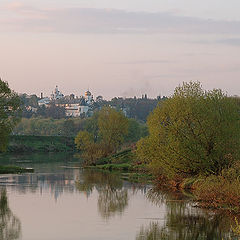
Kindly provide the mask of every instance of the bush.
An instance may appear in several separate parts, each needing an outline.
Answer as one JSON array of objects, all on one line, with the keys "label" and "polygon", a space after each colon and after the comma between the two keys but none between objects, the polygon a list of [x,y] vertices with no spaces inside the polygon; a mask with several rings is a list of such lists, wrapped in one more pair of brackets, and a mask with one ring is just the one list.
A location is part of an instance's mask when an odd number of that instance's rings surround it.
[{"label": "bush", "polygon": [[[197,181],[193,184],[193,188],[194,188],[193,192],[195,195],[197,200],[201,206],[209,208],[214,208],[227,209],[233,211],[239,212],[240,208],[240,183],[238,179],[233,177],[228,178],[230,173],[234,169],[230,169],[225,177],[222,175],[218,176],[212,175],[201,179]],[[223,171],[226,172],[227,170]]]}]

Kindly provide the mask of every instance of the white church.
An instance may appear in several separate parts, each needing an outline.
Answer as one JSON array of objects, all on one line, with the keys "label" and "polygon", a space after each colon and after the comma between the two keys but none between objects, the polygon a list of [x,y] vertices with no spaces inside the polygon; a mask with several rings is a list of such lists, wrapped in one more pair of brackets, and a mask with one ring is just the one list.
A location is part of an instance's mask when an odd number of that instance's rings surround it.
[{"label": "white church", "polygon": [[84,96],[79,96],[81,97],[74,98],[74,94],[72,99],[68,96],[65,97],[63,93],[59,90],[57,85],[54,91],[50,96],[50,99],[49,97],[43,98],[38,101],[38,105],[41,106],[45,105],[45,107],[49,107],[51,102],[54,102],[56,106],[64,107],[66,112],[66,116],[69,117],[80,117],[82,114],[89,115],[91,109],[91,105],[92,105],[94,101],[93,96],[89,90],[86,91]]}]

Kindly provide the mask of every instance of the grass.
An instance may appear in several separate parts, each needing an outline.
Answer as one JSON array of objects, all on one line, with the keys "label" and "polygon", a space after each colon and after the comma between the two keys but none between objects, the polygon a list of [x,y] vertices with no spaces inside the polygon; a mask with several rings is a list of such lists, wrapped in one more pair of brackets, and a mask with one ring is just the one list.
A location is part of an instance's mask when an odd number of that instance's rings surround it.
[{"label": "grass", "polygon": [[20,153],[23,152],[74,152],[75,150],[74,138],[69,137],[57,136],[18,136],[14,135],[10,137],[10,141],[8,149],[8,152]]},{"label": "grass", "polygon": [[136,156],[135,152],[130,149],[129,149],[122,151],[105,158],[99,159],[96,164],[95,166],[87,166],[87,168],[94,168],[102,170],[113,171],[117,171],[122,173],[122,179],[127,180],[133,182],[139,182],[143,183],[144,182],[146,183],[152,181],[153,177],[146,169],[146,165],[137,165],[136,162]]},{"label": "grass", "polygon": [[34,169],[30,168],[24,168],[16,166],[0,166],[0,174],[15,174],[26,173],[30,173],[34,172]]},{"label": "grass", "polygon": [[131,182],[142,183],[152,183],[153,179],[153,175],[151,174],[143,173],[133,172],[131,173],[122,173],[122,179],[127,180]]}]

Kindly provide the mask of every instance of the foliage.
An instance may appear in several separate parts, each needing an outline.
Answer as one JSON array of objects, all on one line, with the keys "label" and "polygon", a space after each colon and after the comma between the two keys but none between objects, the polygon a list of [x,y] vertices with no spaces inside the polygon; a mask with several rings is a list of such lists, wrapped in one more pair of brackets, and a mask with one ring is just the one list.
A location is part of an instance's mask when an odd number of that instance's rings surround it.
[{"label": "foliage", "polygon": [[97,105],[102,107],[105,106],[109,106],[109,105],[117,109],[118,110],[124,110],[129,118],[131,118],[135,119],[139,121],[146,122],[146,120],[149,114],[154,110],[157,105],[159,101],[164,101],[166,97],[155,99],[150,99],[145,97],[143,98],[135,98],[137,97],[131,98],[120,98],[122,97],[116,98],[116,97],[109,101],[103,101],[99,104],[100,103],[96,103]]},{"label": "foliage", "polygon": [[235,219],[235,226],[233,226],[231,227],[234,234],[234,235],[238,236],[238,240],[240,236],[240,225],[236,217]]},{"label": "foliage", "polygon": [[240,162],[238,161],[233,164],[232,168],[224,169],[219,176],[212,175],[205,177],[199,178],[193,185],[194,193],[200,205],[205,207],[212,208],[217,208],[226,209],[231,211],[235,211],[239,212],[240,208],[239,209],[240,195],[240,184],[239,180],[240,172]]},{"label": "foliage", "polygon": [[13,174],[28,173],[26,172],[30,173],[34,172],[34,169],[22,168],[23,167],[13,166],[0,166],[0,174]]},{"label": "foliage", "polygon": [[7,82],[5,82],[0,79],[0,140],[1,138],[0,145],[0,152],[5,151],[7,146],[9,134],[11,133],[14,127],[17,123],[19,119],[18,112],[19,114],[20,106],[20,100],[16,93],[12,91],[9,87]]},{"label": "foliage", "polygon": [[112,170],[115,171],[131,171],[132,169],[132,165],[128,163],[113,164],[109,163],[111,164],[97,165],[98,170],[99,169],[100,169],[112,171]]},{"label": "foliage", "polygon": [[146,137],[148,134],[148,132],[146,124],[139,123],[139,122],[134,119],[128,119],[128,133],[125,137],[124,142],[132,143],[136,142],[142,138],[142,137]]},{"label": "foliage", "polygon": [[128,131],[128,121],[126,117],[120,112],[119,112],[114,109],[108,107],[104,107],[99,113],[98,124],[99,130],[99,134],[101,141],[107,150],[108,153],[114,153],[124,141],[124,136],[127,135]]},{"label": "foliage", "polygon": [[42,114],[46,115],[44,116],[48,118],[59,119],[64,118],[66,117],[65,108],[63,107],[56,106],[53,102],[49,107],[45,108],[44,107],[45,113]]},{"label": "foliage", "polygon": [[35,152],[73,152],[75,151],[74,138],[70,137],[54,136],[16,136],[14,135],[10,137],[10,143],[8,148],[8,152],[18,153],[22,153],[26,152],[30,153]]},{"label": "foliage", "polygon": [[99,129],[98,122],[99,112],[95,112],[91,118],[87,119],[85,124],[84,128],[87,132],[91,133],[94,139],[94,142],[97,142],[99,139]]},{"label": "foliage", "polygon": [[74,136],[75,129],[75,125],[73,120],[71,119],[66,119],[63,124],[63,135],[66,136],[71,137],[69,136]]},{"label": "foliage", "polygon": [[87,164],[95,164],[97,159],[108,156],[110,154],[114,153],[124,141],[124,137],[127,133],[128,129],[128,121],[126,117],[122,113],[110,108],[104,107],[100,112],[96,114],[87,122],[86,126],[86,130],[79,132],[75,140],[77,147],[82,153],[83,158],[85,159]]},{"label": "foliage", "polygon": [[94,142],[93,137],[89,132],[85,131],[80,131],[76,137],[75,140],[75,142],[77,149],[81,151],[81,154],[83,158],[85,161],[85,163],[90,165],[92,164],[94,165],[97,159],[101,157],[103,155],[103,151],[100,144]]},{"label": "foliage", "polygon": [[86,121],[85,119],[76,118],[72,119],[62,119],[40,118],[34,118],[26,119],[28,118],[23,118],[20,123],[16,126],[14,130],[14,134],[19,135],[27,135],[48,136],[72,136],[70,137],[76,136],[79,131],[84,129]]},{"label": "foliage", "polygon": [[239,108],[235,100],[226,96],[221,90],[215,89],[211,91],[204,91],[199,82],[190,82],[176,88],[172,97],[160,104],[148,118],[149,136],[141,141],[137,144],[137,153],[140,159],[144,162],[148,162],[157,173],[161,173],[169,177],[180,175],[218,174],[225,168],[229,166],[239,158],[240,148]]},{"label": "foliage", "polygon": [[38,106],[38,97],[35,95],[28,96],[27,94],[22,94],[19,96],[24,107],[25,106],[29,106],[37,108]]}]

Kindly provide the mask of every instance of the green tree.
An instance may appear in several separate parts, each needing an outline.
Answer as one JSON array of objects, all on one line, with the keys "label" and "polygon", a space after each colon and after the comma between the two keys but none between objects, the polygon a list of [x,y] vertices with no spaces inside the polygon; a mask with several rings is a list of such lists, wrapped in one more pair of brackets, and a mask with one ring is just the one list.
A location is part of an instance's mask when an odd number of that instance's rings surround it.
[{"label": "green tree", "polygon": [[84,127],[86,131],[92,134],[94,139],[94,142],[97,142],[99,139],[99,129],[98,122],[99,112],[95,112],[92,117],[86,120],[85,125]]},{"label": "green tree", "polygon": [[5,82],[0,79],[0,152],[5,151],[7,146],[8,140],[8,138],[14,127],[17,123],[19,119],[19,115],[18,115],[20,107],[20,100],[17,94],[10,89],[7,82]]},{"label": "green tree", "polygon": [[68,119],[64,121],[63,126],[63,135],[65,136],[69,136],[67,137],[71,136],[74,136],[75,126],[74,121],[72,119]]},{"label": "green tree", "polygon": [[80,131],[77,135],[75,139],[75,143],[77,148],[78,149],[82,151],[83,151],[87,150],[88,146],[92,143],[93,143],[93,138],[92,136],[89,132],[85,131]]},{"label": "green tree", "polygon": [[65,108],[63,107],[56,106],[53,102],[53,104],[49,104],[51,105],[45,109],[46,113],[46,116],[50,118],[57,119],[65,118],[66,116]]},{"label": "green tree", "polygon": [[153,169],[168,176],[206,174],[217,174],[230,165],[239,158],[240,148],[240,141],[239,108],[235,100],[226,96],[221,90],[217,89],[210,91],[204,91],[199,82],[190,82],[176,88],[172,97],[160,104],[148,118],[149,137],[142,140],[137,144],[137,155],[144,161],[150,163]]},{"label": "green tree", "polygon": [[103,144],[108,153],[114,153],[124,141],[124,136],[127,135],[128,131],[128,119],[120,112],[119,112],[112,108],[108,107],[104,107],[99,113],[98,124],[100,137]]},{"label": "green tree", "polygon": [[148,133],[147,127],[145,123],[139,123],[137,120],[133,119],[129,118],[131,119],[128,119],[128,134],[125,136],[124,141],[124,142],[131,143],[136,143],[140,138],[145,137],[149,134]]},{"label": "green tree", "polygon": [[85,162],[85,164],[90,165],[95,165],[97,159],[99,159],[103,154],[103,150],[102,145],[94,142],[94,140],[93,135],[86,131],[80,131],[77,135],[75,139],[75,142],[77,149],[81,151],[81,155],[83,158]]},{"label": "green tree", "polygon": [[80,131],[75,139],[75,144],[76,142],[77,147],[81,152],[81,154],[87,164],[95,164],[97,159],[108,156],[110,154],[114,153],[120,146],[123,142],[125,137],[128,132],[128,120],[122,113],[117,111],[114,109],[108,107],[104,107],[99,113],[94,114],[94,116],[88,120],[85,125],[85,131]]}]

